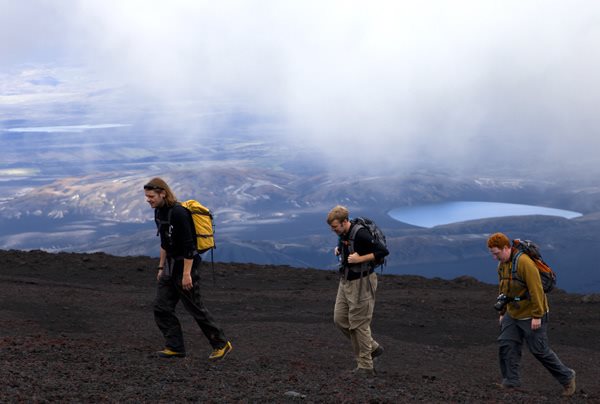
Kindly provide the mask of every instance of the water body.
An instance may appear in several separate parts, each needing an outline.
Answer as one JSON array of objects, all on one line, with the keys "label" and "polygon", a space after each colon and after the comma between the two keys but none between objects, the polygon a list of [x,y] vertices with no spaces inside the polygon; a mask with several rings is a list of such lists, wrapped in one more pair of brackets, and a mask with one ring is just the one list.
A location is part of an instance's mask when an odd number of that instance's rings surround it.
[{"label": "water body", "polygon": [[449,202],[397,208],[388,212],[391,217],[398,221],[417,226],[429,228],[440,225],[473,220],[496,217],[540,215],[558,216],[570,219],[581,216],[582,213],[565,210],[529,205],[489,202],[461,201]]}]

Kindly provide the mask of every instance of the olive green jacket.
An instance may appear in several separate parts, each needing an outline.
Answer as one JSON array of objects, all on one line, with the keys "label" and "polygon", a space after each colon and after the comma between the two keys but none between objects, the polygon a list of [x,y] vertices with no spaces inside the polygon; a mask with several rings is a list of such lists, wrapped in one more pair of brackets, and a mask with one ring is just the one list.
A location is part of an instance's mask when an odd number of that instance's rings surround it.
[{"label": "olive green jacket", "polygon": [[512,279],[512,260],[516,251],[513,250],[510,261],[506,263],[501,263],[498,265],[499,285],[499,292],[504,294],[511,298],[518,297],[523,297],[523,300],[511,302],[506,307],[505,311],[514,319],[519,319],[540,318],[549,311],[548,300],[543,290],[539,272],[533,261],[525,254],[521,254],[518,259],[517,268],[517,276],[518,280]]}]

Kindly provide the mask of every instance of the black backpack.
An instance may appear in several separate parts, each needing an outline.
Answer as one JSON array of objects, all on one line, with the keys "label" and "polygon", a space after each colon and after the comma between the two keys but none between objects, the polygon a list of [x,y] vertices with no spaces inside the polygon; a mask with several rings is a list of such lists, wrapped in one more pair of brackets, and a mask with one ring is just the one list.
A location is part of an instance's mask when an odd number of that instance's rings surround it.
[{"label": "black backpack", "polygon": [[[386,237],[385,236],[381,229],[377,226],[375,222],[368,218],[364,217],[358,217],[351,220],[351,223],[354,225],[350,234],[349,239],[351,246],[352,251],[354,251],[353,242],[354,244],[354,238],[356,234],[360,228],[366,228],[369,232],[372,238],[374,243],[378,243],[387,249]],[[384,257],[379,260],[376,260],[372,265],[373,267],[384,266],[386,262],[386,258]]]},{"label": "black backpack", "polygon": [[539,248],[535,243],[529,240],[514,239],[512,245],[517,251],[514,255],[512,263],[512,275],[514,279],[522,283],[524,282],[517,278],[517,265],[518,259],[521,254],[526,254],[534,263],[538,269],[540,276],[544,293],[548,293],[552,291],[556,285],[557,281],[555,272],[551,269],[549,265],[543,261]]}]

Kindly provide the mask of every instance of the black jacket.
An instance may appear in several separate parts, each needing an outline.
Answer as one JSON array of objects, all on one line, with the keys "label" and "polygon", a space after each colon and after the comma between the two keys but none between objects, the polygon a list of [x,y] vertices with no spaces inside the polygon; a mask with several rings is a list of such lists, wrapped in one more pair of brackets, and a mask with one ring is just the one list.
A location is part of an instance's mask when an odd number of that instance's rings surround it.
[{"label": "black jacket", "polygon": [[184,258],[192,259],[196,253],[196,236],[193,221],[190,212],[179,203],[171,207],[164,206],[155,210],[155,220],[160,236],[161,246],[167,253],[168,257],[179,259]]},{"label": "black jacket", "polygon": [[[359,229],[356,233],[354,241],[354,251],[362,256],[373,252],[376,261],[382,259],[390,253],[385,246],[375,241],[368,230],[364,227]],[[374,272],[374,264],[373,262],[362,264],[348,264],[347,260],[350,253],[350,242],[349,238],[355,224],[352,224],[347,234],[340,236],[340,242],[339,246],[341,250],[342,265],[340,265],[340,273],[345,274],[346,267],[356,269],[347,271],[347,279],[350,280],[359,279],[361,275],[360,269],[356,270],[361,266],[365,267],[362,276]]]}]

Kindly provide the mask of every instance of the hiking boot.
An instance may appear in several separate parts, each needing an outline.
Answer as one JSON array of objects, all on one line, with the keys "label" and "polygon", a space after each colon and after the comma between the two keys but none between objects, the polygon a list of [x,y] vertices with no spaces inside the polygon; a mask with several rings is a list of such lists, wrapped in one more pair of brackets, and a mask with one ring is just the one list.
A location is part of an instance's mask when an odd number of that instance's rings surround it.
[{"label": "hiking boot", "polygon": [[358,367],[353,370],[353,375],[359,377],[374,377],[376,374],[374,369],[372,368],[362,368]]},{"label": "hiking boot", "polygon": [[214,349],[210,356],[209,355],[209,360],[218,360],[222,359],[233,349],[232,345],[229,341],[221,348]]},{"label": "hiking boot", "polygon": [[501,389],[509,391],[516,391],[521,392],[524,390],[519,386],[511,385],[503,383],[494,383],[495,386]]},{"label": "hiking boot", "polygon": [[576,374],[574,370],[573,371],[573,376],[569,382],[567,384],[563,385],[563,391],[562,396],[567,397],[569,397],[575,394],[576,390]]},{"label": "hiking boot", "polygon": [[373,360],[374,359],[377,358],[383,354],[384,350],[382,346],[380,344],[376,349],[371,352],[371,356]]},{"label": "hiking boot", "polygon": [[186,352],[180,352],[174,351],[168,348],[166,348],[161,351],[157,351],[157,355],[162,358],[182,358],[186,356]]}]

